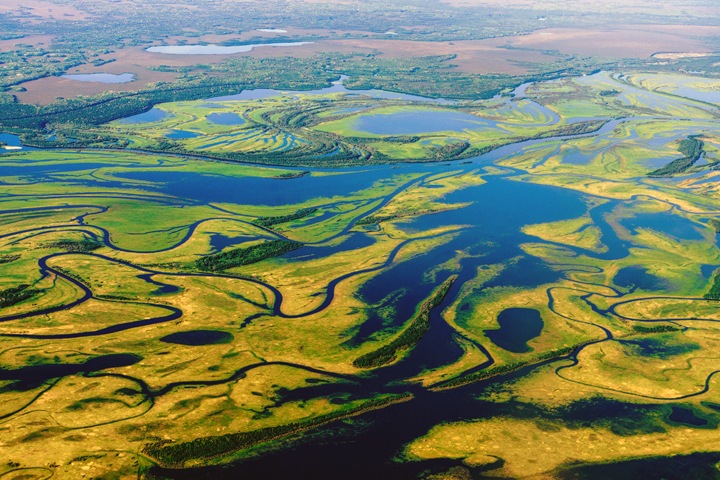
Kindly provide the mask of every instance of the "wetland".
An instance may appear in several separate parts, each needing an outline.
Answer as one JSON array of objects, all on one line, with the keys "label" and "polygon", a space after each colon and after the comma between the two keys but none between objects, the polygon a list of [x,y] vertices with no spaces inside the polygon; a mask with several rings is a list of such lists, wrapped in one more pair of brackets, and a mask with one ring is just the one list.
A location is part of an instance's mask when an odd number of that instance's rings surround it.
[{"label": "wetland", "polygon": [[[712,467],[718,456],[698,446],[712,444],[718,423],[715,350],[720,340],[716,302],[703,297],[713,287],[720,256],[711,220],[720,215],[720,197],[712,178],[720,149],[717,109],[692,97],[627,83],[624,76],[604,73],[522,85],[521,94],[473,102],[428,102],[388,95],[352,94],[334,85],[319,91],[278,91],[164,103],[141,115],[86,128],[88,133],[112,132],[129,146],[38,149],[0,154],[0,257],[5,305],[0,312],[1,399],[7,457],[22,466],[5,468],[7,473],[46,467],[70,479],[94,456],[94,465],[163,478],[235,478],[239,475],[308,478],[451,478],[457,472],[479,478],[542,475],[558,478],[595,478],[622,465],[656,471],[691,460],[698,472]],[[689,131],[702,136],[706,162],[664,178],[647,176],[649,161],[678,159]],[[49,468],[39,452],[50,449],[63,459]],[[526,453],[543,447],[553,452],[537,460]],[[596,446],[579,452],[569,446],[590,441]],[[608,104],[605,91],[621,92]],[[617,449],[620,438],[634,453]]]}]

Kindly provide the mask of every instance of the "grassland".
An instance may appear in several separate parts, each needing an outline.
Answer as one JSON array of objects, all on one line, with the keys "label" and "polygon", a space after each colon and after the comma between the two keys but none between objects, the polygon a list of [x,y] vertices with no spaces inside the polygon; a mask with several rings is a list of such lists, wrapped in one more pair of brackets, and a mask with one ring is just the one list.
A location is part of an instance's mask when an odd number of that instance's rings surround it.
[{"label": "grassland", "polygon": [[[720,260],[714,223],[720,207],[714,168],[719,160],[718,109],[645,76],[602,74],[530,85],[526,97],[447,105],[328,94],[288,94],[252,100],[182,101],[158,106],[170,116],[148,124],[110,123],[93,133],[121,136],[139,150],[153,150],[166,141],[176,154],[96,149],[13,151],[0,155],[0,405],[0,429],[3,433],[3,476],[46,471],[58,477],[145,475],[156,466],[191,467],[257,458],[352,418],[407,410],[427,434],[402,447],[407,467],[432,459],[453,459],[464,468],[508,476],[562,476],[571,465],[617,462],[631,458],[718,451],[711,441],[718,423],[716,303],[708,298]],[[358,126],[371,115],[468,115],[478,128],[375,134]],[[263,167],[235,161],[297,154],[295,160],[337,151],[373,162],[407,163],[339,169]],[[519,309],[536,312],[542,327],[517,345],[495,341],[504,314]],[[686,154],[691,134],[703,147],[692,167],[659,179],[646,175]],[[450,144],[468,143],[452,163],[425,163]],[[491,146],[521,140],[526,142],[465,160]],[[212,123],[212,113],[231,113],[234,124]],[[450,409],[461,395],[460,413],[437,414],[439,403]],[[167,139],[175,131],[194,132],[193,138]],[[705,79],[683,79],[683,85],[705,84]],[[526,333],[518,326],[509,336],[516,340]]]}]

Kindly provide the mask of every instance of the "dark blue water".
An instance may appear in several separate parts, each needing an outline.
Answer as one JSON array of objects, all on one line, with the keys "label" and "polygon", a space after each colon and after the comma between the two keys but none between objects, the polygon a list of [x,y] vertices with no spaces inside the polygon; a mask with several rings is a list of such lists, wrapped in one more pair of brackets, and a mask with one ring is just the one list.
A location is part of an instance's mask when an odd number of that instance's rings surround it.
[{"label": "dark blue water", "polygon": [[561,276],[561,274],[547,265],[539,259],[532,257],[523,257],[507,265],[505,269],[495,278],[487,283],[487,287],[507,286],[526,287],[532,287],[557,281]]},{"label": "dark blue water", "polygon": [[1,388],[0,391],[9,390],[25,391],[39,387],[45,382],[51,379],[93,372],[110,368],[114,368],[132,365],[141,361],[142,357],[131,354],[108,354],[91,358],[82,363],[72,364],[61,363],[55,364],[45,364],[26,366],[15,369],[8,369],[0,368],[0,381],[10,381],[13,382]]},{"label": "dark blue water", "polygon": [[[0,141],[8,146],[13,147],[20,147],[7,150],[8,152],[24,151],[31,150],[35,150],[35,148],[23,146],[22,142],[19,136],[11,134],[5,133],[0,133]],[[0,153],[6,152],[6,150],[2,148],[0,148]]]},{"label": "dark blue water", "polygon": [[497,346],[513,353],[525,353],[532,350],[526,343],[540,335],[544,326],[544,322],[539,312],[535,309],[523,308],[508,308],[500,313],[497,319],[500,329],[488,330],[484,331],[485,335]]},{"label": "dark blue water", "polygon": [[0,133],[0,142],[4,143],[9,146],[21,146],[22,144],[20,137],[18,136],[6,133]]},{"label": "dark blue water", "polygon": [[0,161],[0,177],[20,176],[39,177],[49,174],[56,173],[76,172],[86,170],[92,170],[104,167],[110,166],[105,163],[72,163],[48,164],[44,162],[40,162],[37,164],[28,163],[30,164],[4,165]]},{"label": "dark blue water", "polygon": [[718,265],[714,265],[704,264],[702,265],[701,266],[701,273],[704,278],[709,279],[713,274],[718,267]]},{"label": "dark blue water", "polygon": [[[520,182],[491,176],[490,181],[483,185],[454,192],[445,198],[449,203],[472,202],[468,207],[424,216],[407,222],[406,228],[424,231],[447,225],[473,225],[459,231],[454,239],[409,260],[394,265],[367,282],[357,292],[367,303],[375,308],[383,306],[389,297],[394,313],[391,319],[383,318],[372,309],[368,312],[368,319],[348,341],[351,346],[384,328],[396,329],[411,318],[416,308],[440,282],[430,280],[429,273],[437,270],[437,266],[454,258],[459,250],[485,254],[479,259],[462,260],[457,285],[475,276],[478,263],[492,264],[502,262],[508,264],[507,272],[496,279],[497,283],[518,281],[530,287],[547,283],[557,279],[559,274],[539,260],[516,257],[525,255],[518,245],[531,239],[521,232],[521,228],[528,223],[539,223],[577,217],[586,211],[586,207],[578,193],[558,188]],[[435,368],[456,361],[462,352],[453,341],[453,332],[443,327],[439,327],[430,331],[416,349],[423,352],[393,368],[398,375],[408,376],[419,373],[423,368]],[[451,271],[436,272],[437,278],[444,279]]]},{"label": "dark blue water", "polygon": [[297,204],[316,198],[320,195],[328,197],[350,195],[355,192],[371,187],[374,182],[385,178],[393,173],[391,169],[372,169],[363,174],[343,174],[322,176],[306,175],[297,178],[287,179],[248,177],[235,177],[187,172],[172,172],[150,171],[124,172],[113,175],[120,180],[124,178],[152,182],[154,186],[145,188],[160,191],[170,195],[183,197],[205,203],[225,203],[252,204],[276,206]]},{"label": "dark blue water", "polygon": [[716,465],[720,460],[720,453],[697,453],[690,455],[683,455],[667,457],[653,457],[623,461],[612,464],[597,464],[569,466],[559,473],[559,480],[639,480],[686,480],[690,479],[705,480],[719,480],[720,476]]},{"label": "dark blue water", "polygon": [[618,271],[613,279],[613,283],[618,286],[631,289],[632,288],[648,291],[662,290],[668,287],[668,282],[661,278],[648,273],[646,268],[639,266],[629,266],[623,268]]},{"label": "dark blue water", "polygon": [[444,201],[449,204],[471,202],[470,206],[419,218],[413,222],[422,230],[451,224],[464,225],[469,224],[484,231],[482,235],[487,238],[520,240],[532,238],[520,233],[521,227],[529,224],[549,222],[581,216],[587,208],[582,201],[582,195],[566,189],[518,181],[508,178],[491,178],[489,182],[481,186],[468,188],[451,193],[445,197]]},{"label": "dark blue water", "polygon": [[680,343],[676,342],[672,342],[666,337],[661,336],[657,337],[648,337],[635,340],[625,340],[619,342],[624,346],[629,348],[632,353],[640,356],[657,358],[665,360],[675,356],[684,354],[694,351],[699,350],[700,346],[696,343],[688,342]]},{"label": "dark blue water", "polygon": [[693,409],[675,406],[674,405],[668,419],[673,422],[679,423],[693,427],[703,427],[708,425],[708,420],[696,415]]},{"label": "dark blue water", "polygon": [[296,250],[294,250],[283,255],[282,258],[304,261],[323,258],[337,253],[350,251],[368,247],[374,244],[376,240],[370,236],[359,232],[355,232],[350,234],[342,241],[332,245],[324,246],[318,246],[308,245]]},{"label": "dark blue water", "polygon": [[400,135],[447,131],[460,131],[466,129],[482,129],[493,125],[495,123],[472,115],[458,112],[417,110],[387,114],[364,115],[358,118],[353,125],[354,129],[369,133],[383,135]]},{"label": "dark blue water", "polygon": [[234,236],[232,237],[217,233],[212,233],[210,236],[210,244],[211,248],[215,251],[220,251],[228,247],[239,245],[248,241],[257,240],[258,237],[244,236]]},{"label": "dark blue water", "polygon": [[219,125],[241,125],[245,123],[245,120],[239,115],[235,113],[227,112],[222,113],[211,113],[206,117],[209,122]]},{"label": "dark blue water", "polygon": [[166,138],[173,139],[189,139],[198,137],[203,135],[200,133],[183,130],[173,130],[172,132],[166,135]]},{"label": "dark blue water", "polygon": [[683,217],[667,212],[659,213],[644,213],[638,214],[629,219],[620,220],[622,224],[631,230],[632,234],[636,234],[638,228],[644,228],[653,230],[662,233],[679,240],[691,240],[696,241],[703,240],[703,236],[699,230],[697,224]]},{"label": "dark blue water", "polygon": [[199,346],[221,344],[229,343],[233,340],[234,336],[228,332],[213,330],[191,330],[193,331],[177,332],[161,338],[160,341],[167,343],[177,344],[189,346]]},{"label": "dark blue water", "polygon": [[170,113],[164,111],[157,108],[153,108],[147,112],[127,117],[118,121],[119,123],[126,124],[137,124],[157,122],[172,117]]}]

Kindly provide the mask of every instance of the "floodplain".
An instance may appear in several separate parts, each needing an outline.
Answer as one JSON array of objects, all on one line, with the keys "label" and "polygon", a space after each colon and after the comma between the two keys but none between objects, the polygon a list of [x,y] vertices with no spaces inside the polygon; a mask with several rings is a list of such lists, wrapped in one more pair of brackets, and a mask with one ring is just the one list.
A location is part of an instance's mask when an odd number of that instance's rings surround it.
[{"label": "floodplain", "polygon": [[696,454],[710,467],[720,459],[716,440],[720,414],[717,374],[719,269],[718,222],[719,107],[705,95],[718,91],[718,80],[684,75],[669,77],[640,72],[604,72],[530,84],[485,101],[434,101],[371,91],[274,92],[159,104],[150,118],[114,121],[88,130],[123,137],[126,148],[9,150],[0,156],[0,359],[0,427],[7,477],[66,478],[153,475],[157,478],[236,478],[237,472],[276,479],[303,466],[308,476],[465,478],[487,474],[496,477],[602,478],[593,467],[651,459],[671,463]]}]

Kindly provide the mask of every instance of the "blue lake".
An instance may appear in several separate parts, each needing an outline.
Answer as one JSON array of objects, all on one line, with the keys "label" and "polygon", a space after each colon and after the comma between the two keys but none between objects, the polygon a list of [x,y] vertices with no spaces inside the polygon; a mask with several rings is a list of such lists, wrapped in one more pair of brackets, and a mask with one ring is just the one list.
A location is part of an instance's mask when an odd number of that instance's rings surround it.
[{"label": "blue lake", "polygon": [[544,326],[543,320],[539,312],[535,309],[523,308],[508,308],[500,313],[497,318],[500,329],[484,330],[485,335],[497,346],[513,353],[525,353],[532,350],[527,344],[528,341],[540,335]]},{"label": "blue lake", "polygon": [[675,238],[679,240],[690,240],[698,241],[704,238],[694,222],[669,212],[647,213],[638,214],[631,218],[622,220],[621,223],[630,229],[633,234],[637,233],[636,229],[643,228],[653,230]]},{"label": "blue lake", "polygon": [[128,117],[117,121],[120,123],[125,124],[137,124],[157,122],[173,116],[167,112],[157,108],[153,108],[146,112]]},{"label": "blue lake", "polygon": [[705,419],[696,415],[692,409],[683,407],[673,406],[668,419],[673,422],[688,425],[694,427],[702,427],[708,425],[708,421]]},{"label": "blue lake", "polygon": [[241,125],[245,123],[245,120],[239,115],[235,113],[227,112],[221,113],[211,113],[206,117],[209,122],[219,125]]},{"label": "blue lake", "polygon": [[458,131],[468,129],[479,129],[494,126],[495,123],[465,113],[446,111],[438,111],[418,110],[386,114],[381,114],[361,116],[354,122],[353,128],[359,131],[382,135],[403,135],[447,131]]},{"label": "blue lake", "polygon": [[713,274],[718,267],[717,265],[716,265],[705,264],[701,265],[701,272],[704,278],[709,279]]},{"label": "blue lake", "polygon": [[613,283],[621,287],[628,288],[636,288],[648,291],[660,290],[667,288],[668,284],[666,280],[653,275],[649,273],[646,268],[639,266],[630,266],[620,269],[613,278]]},{"label": "blue lake", "polygon": [[310,245],[284,254],[282,258],[304,261],[315,259],[320,259],[336,253],[345,252],[367,247],[375,243],[375,239],[363,233],[355,232],[350,234],[342,241],[334,245],[326,246],[318,246]]},{"label": "blue lake", "polygon": [[[20,137],[12,134],[4,133],[0,133],[0,141],[10,147],[12,147],[7,151],[20,151],[35,150],[35,148],[24,146],[23,145]],[[0,148],[0,150],[6,150],[1,148]]]},{"label": "blue lake", "polygon": [[228,236],[218,233],[212,233],[210,236],[210,245],[213,251],[217,252],[221,251],[225,248],[230,247],[244,243],[249,241],[256,240],[258,237],[244,236]]},{"label": "blue lake", "polygon": [[619,340],[619,343],[625,347],[630,354],[646,357],[652,357],[662,359],[668,359],[675,356],[701,349],[699,345],[693,342],[676,343],[670,342],[666,339],[655,337],[648,337],[629,340]]}]

